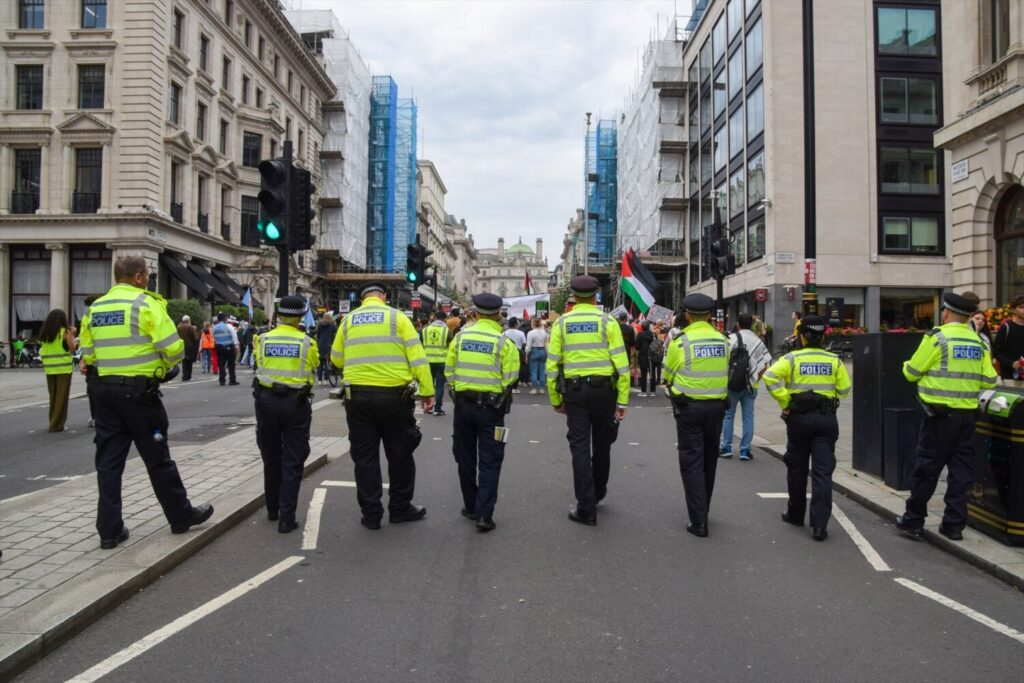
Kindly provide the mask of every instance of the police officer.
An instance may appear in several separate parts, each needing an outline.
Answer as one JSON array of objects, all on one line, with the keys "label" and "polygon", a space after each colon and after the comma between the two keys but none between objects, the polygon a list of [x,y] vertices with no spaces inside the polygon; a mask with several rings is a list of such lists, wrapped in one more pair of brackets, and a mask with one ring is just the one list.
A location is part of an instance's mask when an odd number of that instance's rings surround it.
[{"label": "police officer", "polygon": [[361,306],[345,317],[340,326],[331,351],[332,363],[343,370],[343,391],[357,490],[357,499],[362,511],[361,524],[368,529],[378,530],[383,513],[379,449],[382,441],[388,462],[389,480],[389,522],[396,523],[421,520],[426,514],[426,508],[412,503],[416,471],[413,453],[422,438],[414,416],[416,387],[424,413],[432,409],[434,391],[427,359],[413,324],[404,313],[385,304],[386,289],[382,282],[368,282],[360,288]]},{"label": "police officer", "polygon": [[129,533],[122,520],[121,480],[128,452],[133,442],[147,468],[152,485],[173,533],[180,534],[210,518],[214,507],[207,503],[192,507],[167,444],[168,417],[160,399],[158,382],[177,373],[172,371],[183,356],[183,343],[166,311],[166,300],[144,289],[148,279],[145,260],[140,256],[124,256],[115,261],[114,273],[117,284],[93,303],[82,326],[80,341],[84,362],[97,367],[96,402],[96,463],[99,493],[97,528],[103,549],[112,549],[127,539]]},{"label": "police officer", "polygon": [[421,334],[435,389],[435,402],[432,414],[437,415],[445,415],[442,405],[445,382],[445,364],[452,335],[446,322],[446,314],[439,310],[434,313],[433,321],[428,326],[424,327]]},{"label": "police officer", "polygon": [[500,472],[505,449],[504,416],[511,407],[511,390],[519,379],[519,353],[513,341],[503,335],[499,321],[502,299],[495,294],[481,293],[472,298],[478,312],[478,322],[472,328],[459,332],[448,349],[445,373],[453,388],[455,404],[453,446],[464,504],[461,515],[476,520],[477,529],[485,533],[494,529],[493,513],[497,497]]},{"label": "police officer", "polygon": [[677,430],[678,457],[689,517],[687,531],[699,537],[708,536],[708,515],[715,479],[721,428],[727,404],[728,367],[730,347],[725,336],[708,323],[715,302],[705,294],[690,294],[682,300],[683,309],[677,319],[685,319],[687,323],[680,333],[669,345],[664,362],[664,376],[672,403]]},{"label": "police officer", "polygon": [[945,293],[941,315],[943,325],[926,333],[913,357],[903,365],[906,380],[917,383],[918,399],[926,413],[920,431],[910,495],[904,514],[896,519],[896,528],[915,538],[922,537],[928,502],[933,494],[943,467],[948,467],[945,508],[939,532],[954,541],[962,540],[962,530],[966,523],[968,490],[973,481],[973,450],[972,443],[979,392],[996,386],[997,378],[988,349],[967,322],[978,306],[962,296],[952,293]]},{"label": "police officer", "polygon": [[304,464],[310,452],[311,388],[319,359],[316,342],[302,331],[302,318],[306,312],[306,302],[301,296],[289,295],[280,300],[277,310],[278,324],[272,332],[262,335],[255,348],[255,356],[259,363],[259,369],[253,382],[257,425],[257,440],[264,466],[265,498],[269,520],[278,522],[278,532],[287,534],[297,528],[296,511]]},{"label": "police officer", "polygon": [[238,352],[238,345],[237,334],[228,321],[228,317],[223,311],[217,314],[217,323],[212,327],[219,371],[219,384],[224,387],[226,374],[230,385],[238,385],[236,378],[235,359]]},{"label": "police officer", "polygon": [[566,415],[574,478],[574,489],[577,505],[569,513],[569,520],[591,526],[597,525],[596,506],[606,496],[610,465],[610,449],[618,434],[618,424],[626,415],[630,387],[629,364],[618,324],[594,305],[599,284],[595,277],[580,274],[571,281],[570,286],[577,302],[573,309],[556,320],[552,327],[546,366],[549,399],[555,411]]},{"label": "police officer", "polygon": [[814,540],[823,542],[827,537],[827,528],[832,506],[832,474],[836,466],[835,446],[838,436],[838,424],[836,413],[840,399],[849,396],[851,383],[844,364],[839,357],[821,348],[827,321],[818,315],[806,315],[798,323],[800,349],[784,355],[766,371],[763,377],[767,388],[782,408],[787,427],[787,446],[784,461],[786,465],[789,500],[787,510],[782,513],[782,520],[795,526],[804,527],[807,482],[809,470],[811,475],[810,523]]}]

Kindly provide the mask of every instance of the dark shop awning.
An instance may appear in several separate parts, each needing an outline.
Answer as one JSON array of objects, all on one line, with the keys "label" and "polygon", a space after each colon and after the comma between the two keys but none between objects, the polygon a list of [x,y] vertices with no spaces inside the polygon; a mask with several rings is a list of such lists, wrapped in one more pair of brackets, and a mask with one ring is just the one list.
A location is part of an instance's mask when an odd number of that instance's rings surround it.
[{"label": "dark shop awning", "polygon": [[[213,268],[211,271],[212,275],[217,278],[232,291],[238,295],[240,301],[243,297],[247,288],[236,281],[225,271],[220,268]],[[263,309],[264,307],[253,295],[252,300],[253,307]]]},{"label": "dark shop awning", "polygon": [[231,305],[241,305],[240,297],[236,295],[225,285],[218,279],[213,276],[210,271],[191,260],[187,265],[189,270],[212,289],[214,297],[214,302],[225,303]]},{"label": "dark shop awning", "polygon": [[196,297],[205,300],[211,287],[194,274],[184,265],[175,258],[165,253],[161,253],[159,257],[160,263],[168,269],[172,276],[192,290]]}]

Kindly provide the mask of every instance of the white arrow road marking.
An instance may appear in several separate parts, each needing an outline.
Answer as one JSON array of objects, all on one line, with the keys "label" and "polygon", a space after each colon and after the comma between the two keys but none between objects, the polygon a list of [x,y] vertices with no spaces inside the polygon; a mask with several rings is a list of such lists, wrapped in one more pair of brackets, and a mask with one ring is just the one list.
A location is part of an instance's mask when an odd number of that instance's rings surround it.
[{"label": "white arrow road marking", "polygon": [[68,683],[90,683],[99,679],[181,631],[260,586],[303,560],[303,556],[290,556],[250,579],[180,617],[169,624],[146,636],[73,678]]},{"label": "white arrow road marking", "polygon": [[[339,487],[356,488],[356,483],[349,481],[326,480],[321,482],[320,486],[335,487]],[[389,484],[384,482],[382,485],[384,489],[389,489]]]},{"label": "white arrow road marking", "polygon": [[325,500],[327,488],[316,488],[311,499],[303,532],[302,550],[314,550],[316,549],[320,524],[321,515]]},{"label": "white arrow road marking", "polygon": [[895,578],[896,582],[923,596],[927,597],[968,617],[999,633],[1024,644],[1024,633],[1014,629],[949,598],[942,595],[906,578]]}]

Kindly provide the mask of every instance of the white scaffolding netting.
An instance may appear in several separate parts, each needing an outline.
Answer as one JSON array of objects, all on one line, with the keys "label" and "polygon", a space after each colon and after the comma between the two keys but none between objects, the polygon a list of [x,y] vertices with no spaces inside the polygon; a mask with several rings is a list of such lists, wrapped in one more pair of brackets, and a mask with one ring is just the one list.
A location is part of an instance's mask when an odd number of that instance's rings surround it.
[{"label": "white scaffolding netting", "polygon": [[681,97],[663,96],[656,84],[672,84],[681,87],[684,80],[681,43],[674,41],[674,26],[666,38],[649,43],[644,55],[642,71],[636,90],[632,95],[620,120],[618,144],[618,170],[617,245],[620,252],[629,247],[641,252],[649,250],[659,240],[681,240],[684,236],[684,211],[680,210],[679,203],[683,197],[685,156],[681,143],[685,141],[684,101]]}]

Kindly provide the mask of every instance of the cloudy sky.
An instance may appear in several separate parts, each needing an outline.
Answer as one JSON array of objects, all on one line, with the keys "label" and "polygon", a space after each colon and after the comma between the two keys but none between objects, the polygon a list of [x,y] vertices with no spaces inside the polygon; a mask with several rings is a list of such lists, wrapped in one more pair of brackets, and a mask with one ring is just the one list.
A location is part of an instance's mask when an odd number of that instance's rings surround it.
[{"label": "cloudy sky", "polygon": [[445,210],[466,220],[478,247],[493,247],[502,235],[508,244],[521,238],[533,248],[536,237],[543,237],[550,267],[556,265],[567,223],[583,200],[582,174],[586,111],[609,118],[620,112],[635,77],[638,56],[659,24],[662,34],[676,7],[689,9],[690,0],[507,0],[475,1],[405,0],[284,0],[293,9],[332,9],[375,74],[390,74],[398,84],[400,97],[414,96],[418,104],[422,157],[434,162],[448,190]]}]

